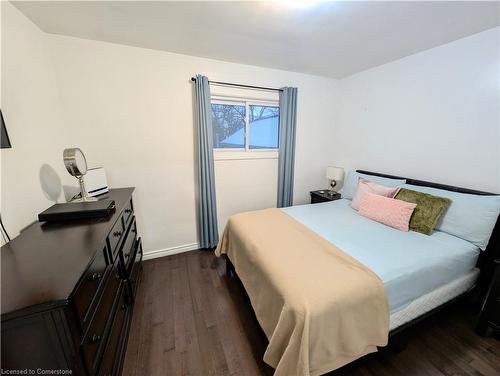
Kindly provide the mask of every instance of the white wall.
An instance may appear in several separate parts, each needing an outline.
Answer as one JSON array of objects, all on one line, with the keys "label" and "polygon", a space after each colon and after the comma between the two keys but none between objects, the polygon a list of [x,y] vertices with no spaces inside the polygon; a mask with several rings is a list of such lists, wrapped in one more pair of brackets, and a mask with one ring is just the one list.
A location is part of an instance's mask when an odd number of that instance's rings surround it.
[{"label": "white wall", "polygon": [[359,168],[401,175],[500,193],[500,28],[496,28],[356,74],[340,81],[341,100],[338,120],[335,124],[335,136],[331,156],[335,164],[352,168]]},{"label": "white wall", "polygon": [[[143,237],[145,252],[184,249],[197,246],[195,186],[193,99],[191,77],[198,72],[214,80],[278,87],[287,85],[298,87],[298,121],[296,155],[295,203],[309,202],[309,190],[325,187],[324,172],[329,159],[328,152],[333,136],[333,120],[337,99],[336,81],[326,78],[224,62],[170,53],[61,36],[49,36],[59,87],[72,142],[83,149],[91,166],[104,165],[111,187],[133,186],[137,188],[135,195],[136,210],[140,232]],[[226,219],[233,212],[275,206],[277,159],[216,161],[216,171],[220,232]]]},{"label": "white wall", "polygon": [[1,23],[2,33],[1,56],[1,107],[13,149],[1,149],[1,213],[4,224],[11,237],[16,236],[20,230],[35,220],[38,213],[50,206],[57,200],[64,201],[62,185],[71,182],[62,162],[62,150],[68,146],[68,128],[63,120],[60,100],[51,59],[45,34],[8,2],[1,1],[2,12]]},{"label": "white wall", "polygon": [[277,199],[277,184],[278,162],[277,158],[246,160],[219,160],[215,161],[216,188],[218,215],[218,221],[219,231],[222,231],[225,224],[230,216],[239,212],[248,211],[264,208],[275,207]]}]

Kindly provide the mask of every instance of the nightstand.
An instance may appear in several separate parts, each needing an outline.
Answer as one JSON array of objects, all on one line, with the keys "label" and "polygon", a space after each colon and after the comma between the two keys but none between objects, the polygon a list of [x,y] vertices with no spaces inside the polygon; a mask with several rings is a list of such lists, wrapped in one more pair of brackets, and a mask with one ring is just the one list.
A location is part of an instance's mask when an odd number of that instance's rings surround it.
[{"label": "nightstand", "polygon": [[488,289],[488,291],[484,301],[476,328],[476,332],[481,335],[485,335],[492,330],[495,331],[500,332],[500,259],[495,261],[495,267],[492,280]]},{"label": "nightstand", "polygon": [[329,190],[319,190],[317,191],[312,191],[310,192],[311,198],[311,204],[319,203],[324,202],[333,201],[337,200],[341,198],[340,194],[336,192],[332,195],[330,195]]}]

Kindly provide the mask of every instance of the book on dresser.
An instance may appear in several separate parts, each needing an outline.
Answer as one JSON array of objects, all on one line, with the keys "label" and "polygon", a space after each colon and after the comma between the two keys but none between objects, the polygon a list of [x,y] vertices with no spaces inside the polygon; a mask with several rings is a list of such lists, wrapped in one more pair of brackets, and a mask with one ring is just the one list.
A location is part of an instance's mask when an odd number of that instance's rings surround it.
[{"label": "book on dresser", "polygon": [[65,222],[44,223],[40,222],[32,224],[17,237],[1,248],[1,362],[2,372],[9,370],[35,370],[55,370],[61,374],[84,375],[120,375],[125,354],[135,295],[142,268],[142,244],[137,232],[132,196],[133,188],[111,189],[103,198],[115,200],[116,211],[107,218],[87,219]]}]

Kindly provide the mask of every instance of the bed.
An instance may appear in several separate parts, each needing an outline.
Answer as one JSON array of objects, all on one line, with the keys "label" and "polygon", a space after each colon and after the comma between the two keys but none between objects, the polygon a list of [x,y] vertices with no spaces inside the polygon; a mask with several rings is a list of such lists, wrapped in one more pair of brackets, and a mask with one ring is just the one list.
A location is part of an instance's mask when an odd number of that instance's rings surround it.
[{"label": "bed", "polygon": [[351,200],[341,199],[336,201],[313,205],[296,206],[281,209],[304,225],[336,245],[344,251],[361,262],[375,272],[382,280],[387,292],[391,314],[403,309],[416,299],[439,287],[466,275],[478,275],[475,267],[480,251],[478,247],[466,241],[443,232],[435,232],[429,236],[414,232],[403,232],[361,216],[349,206]]},{"label": "bed", "polygon": [[[380,319],[371,325],[379,325],[380,329],[370,334],[371,340],[364,345],[382,346],[386,344],[379,335],[381,330],[387,331],[387,336],[400,331],[486,283],[489,277],[490,262],[498,252],[499,230],[498,219],[486,249],[482,251],[476,244],[441,231],[436,231],[429,236],[414,232],[402,232],[361,216],[351,208],[349,200],[342,199],[313,205],[305,205],[279,209],[285,216],[281,218],[279,213],[271,213],[270,225],[263,226],[264,231],[242,231],[234,236],[240,239],[245,238],[249,246],[244,246],[236,240],[224,252],[227,256],[228,267],[243,274],[242,283],[249,296],[257,318],[270,343],[264,360],[276,369],[276,374],[318,375],[340,367],[345,364],[374,350],[373,346],[361,347],[360,351],[336,362],[330,362],[327,358],[336,356],[334,350],[339,348],[339,342],[325,349],[330,344],[324,337],[326,332],[330,338],[335,337],[338,329],[332,331],[328,324],[315,331],[301,332],[302,337],[308,336],[307,341],[300,339],[304,350],[290,349],[291,337],[297,330],[297,325],[288,325],[285,330],[285,339],[276,344],[277,332],[284,331],[280,327],[281,321],[296,320],[297,313],[284,315],[287,299],[294,287],[287,289],[293,275],[299,276],[300,262],[304,261],[304,267],[308,274],[314,274],[310,266],[314,262],[307,257],[309,250],[304,251],[304,258],[289,266],[277,268],[268,267],[272,260],[267,252],[273,252],[273,240],[264,241],[263,234],[278,227],[278,223],[289,221],[298,222],[313,240],[332,244],[353,259],[359,262],[378,276],[386,292],[388,322],[386,328]],[[314,313],[310,323],[300,324],[301,331],[304,326],[313,326],[314,320],[323,321],[330,319],[335,327],[347,320],[338,310],[329,312],[323,307],[317,310],[324,314],[326,318]],[[407,184],[441,189],[475,195],[487,195],[491,194],[410,179],[406,179]],[[366,296],[350,311],[346,315],[356,315],[365,305]],[[342,344],[360,333],[351,331],[338,341]],[[357,316],[356,320],[364,322],[373,318],[366,314]],[[392,176],[361,171],[368,175],[399,179]],[[374,305],[371,310],[379,309],[379,317],[386,314],[380,306]],[[335,279],[320,276],[325,283],[332,284]],[[256,256],[257,243],[261,246],[261,256]],[[249,259],[244,262],[251,267],[245,267],[242,261],[244,253]],[[278,300],[282,301],[274,310],[269,308]],[[323,272],[324,265],[317,265],[319,275]],[[299,285],[308,284],[309,278],[303,278]],[[338,301],[326,306],[347,304]],[[295,364],[295,358],[307,358]],[[285,362],[287,351],[292,354]],[[273,295],[266,297],[272,290],[276,290]],[[315,299],[329,299],[325,295]],[[280,257],[288,257],[285,251]],[[372,326],[364,326],[364,332]],[[288,278],[286,284],[281,281]],[[293,241],[300,242],[300,237]],[[326,258],[321,263],[329,262]],[[295,249],[292,255],[300,250]],[[324,252],[336,251],[328,249]],[[320,336],[318,340],[312,336]]]}]

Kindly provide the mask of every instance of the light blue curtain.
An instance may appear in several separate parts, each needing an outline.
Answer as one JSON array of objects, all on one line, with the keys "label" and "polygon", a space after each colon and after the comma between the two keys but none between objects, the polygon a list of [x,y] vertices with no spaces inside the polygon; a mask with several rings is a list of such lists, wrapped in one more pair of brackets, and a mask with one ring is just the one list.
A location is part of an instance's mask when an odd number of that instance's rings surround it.
[{"label": "light blue curtain", "polygon": [[198,216],[199,236],[201,248],[215,248],[219,240],[218,233],[215,185],[214,163],[213,150],[213,133],[211,111],[211,103],[209,83],[208,78],[197,74],[195,82],[195,104],[197,137],[198,187],[199,185]]},{"label": "light blue curtain", "polygon": [[289,87],[284,87],[280,93],[279,102],[280,111],[279,132],[279,151],[277,207],[285,207],[293,205],[294,162],[295,154],[296,124],[297,98],[297,88]]}]

